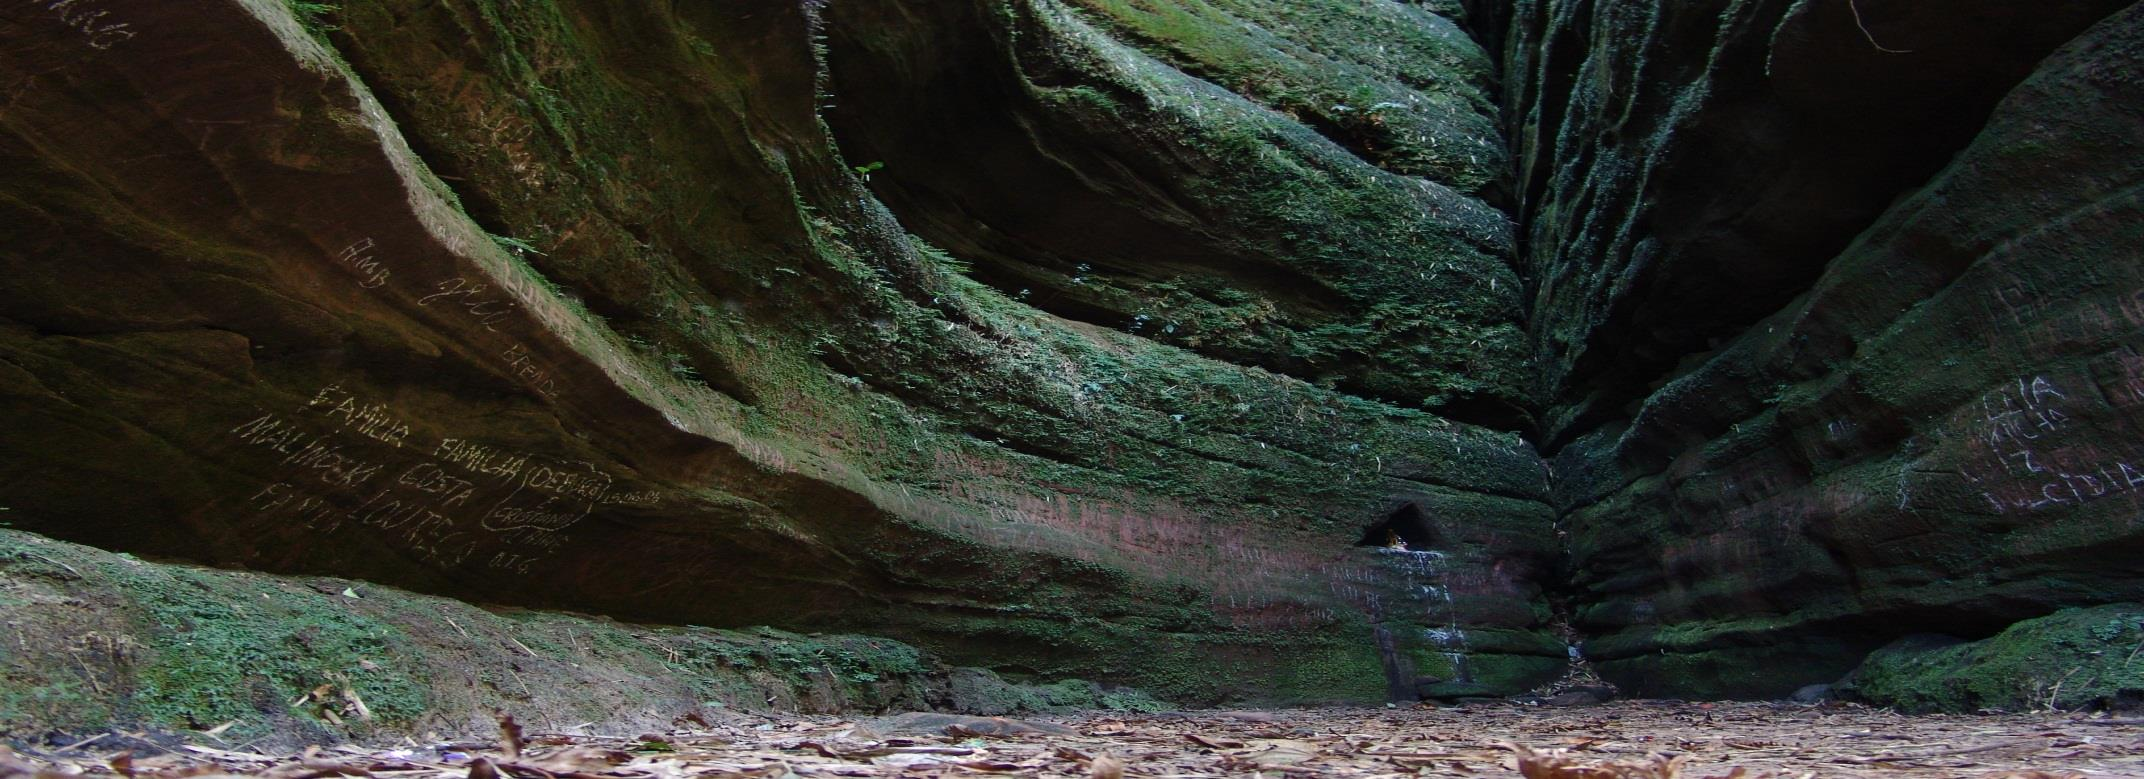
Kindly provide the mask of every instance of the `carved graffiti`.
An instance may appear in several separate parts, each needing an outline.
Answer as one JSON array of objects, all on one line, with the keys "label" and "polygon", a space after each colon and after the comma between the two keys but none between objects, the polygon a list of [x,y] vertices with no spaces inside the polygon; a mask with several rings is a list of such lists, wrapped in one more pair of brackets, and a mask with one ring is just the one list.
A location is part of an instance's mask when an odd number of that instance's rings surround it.
[{"label": "carved graffiti", "polygon": [[492,289],[488,285],[474,282],[461,276],[436,283],[434,291],[418,299],[418,305],[427,307],[437,304],[447,304],[461,309],[476,319],[477,323],[488,331],[497,332],[496,326],[520,307],[515,303],[487,293]]},{"label": "carved graffiti", "polygon": [[26,5],[40,7],[52,18],[85,38],[88,46],[99,51],[108,50],[137,36],[137,32],[130,23],[118,21],[107,7],[107,3],[96,0],[29,0]]},{"label": "carved graffiti", "polygon": [[598,505],[651,503],[657,493],[642,492],[613,496],[614,478],[592,463],[558,460],[461,438],[430,438],[389,403],[366,398],[332,383],[289,413],[264,411],[227,431],[242,447],[272,454],[272,471],[263,474],[270,482],[245,500],[255,514],[326,535],[360,527],[429,563],[450,568],[472,561],[496,570],[525,573],[564,545],[563,532],[590,515]]},{"label": "carved graffiti", "polygon": [[360,279],[359,286],[365,289],[376,289],[385,285],[391,276],[391,270],[385,263],[374,256],[373,252],[377,245],[373,238],[367,237],[351,244],[336,255],[337,263],[357,273]]},{"label": "carved graffiti", "polygon": [[2076,385],[2042,376],[2028,376],[2015,379],[1984,394],[1966,424],[1972,435],[1968,448],[1970,459],[1957,470],[1998,514],[2015,510],[2036,511],[2088,503],[2113,495],[2135,493],[2144,488],[2144,459],[2119,453],[2107,454],[2091,441],[2095,436],[2073,436],[2082,427],[2077,420],[2092,411],[2085,404],[2106,405],[2073,390]]}]

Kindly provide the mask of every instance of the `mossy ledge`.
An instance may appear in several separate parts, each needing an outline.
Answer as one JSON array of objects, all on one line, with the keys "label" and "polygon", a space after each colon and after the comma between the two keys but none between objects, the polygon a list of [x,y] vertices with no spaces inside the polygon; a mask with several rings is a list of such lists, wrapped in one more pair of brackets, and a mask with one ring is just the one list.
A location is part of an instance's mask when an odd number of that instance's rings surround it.
[{"label": "mossy ledge", "polygon": [[2144,604],[2131,603],[2063,610],[2048,616],[2016,623],[1993,637],[1971,642],[1937,634],[1909,636],[1873,653],[1837,687],[1842,697],[1914,712],[1970,713],[1987,710],[2030,711],[2144,710],[2144,624]]},{"label": "mossy ledge", "polygon": [[8,634],[0,644],[0,739],[62,743],[117,727],[190,736],[181,731],[214,731],[224,742],[287,745],[432,733],[448,736],[489,736],[501,712],[543,731],[633,735],[753,713],[814,713],[937,710],[993,715],[1096,709],[1159,710],[1166,705],[1136,690],[1068,679],[1039,686],[1009,682],[988,670],[948,667],[933,655],[896,640],[865,636],[639,625],[583,615],[491,608],[344,579],[281,576],[159,563],[0,528],[0,608]]}]

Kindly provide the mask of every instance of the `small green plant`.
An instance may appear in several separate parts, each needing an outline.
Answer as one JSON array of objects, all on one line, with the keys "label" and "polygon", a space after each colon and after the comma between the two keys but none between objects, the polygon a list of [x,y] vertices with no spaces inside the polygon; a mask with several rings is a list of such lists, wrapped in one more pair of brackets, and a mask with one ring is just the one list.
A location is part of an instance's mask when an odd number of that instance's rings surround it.
[{"label": "small green plant", "polygon": [[692,365],[687,355],[677,352],[666,353],[666,367],[668,371],[678,378],[690,382],[697,382],[702,379],[695,366]]},{"label": "small green plant", "polygon": [[812,356],[821,356],[827,354],[832,347],[838,345],[839,339],[830,332],[821,331],[815,334],[809,344],[807,351]]},{"label": "small green plant", "polygon": [[329,31],[340,28],[329,23],[327,19],[340,11],[340,6],[311,0],[286,0],[288,6],[301,25],[310,33],[318,37]]},{"label": "small green plant", "polygon": [[853,171],[868,181],[871,174],[885,168],[885,163],[882,161],[874,161],[864,165],[854,166]]},{"label": "small green plant", "polygon": [[2144,626],[2135,625],[2127,621],[2117,619],[2089,628],[2090,635],[2096,640],[2103,643],[2110,643],[2121,638],[2135,628]]},{"label": "small green plant", "polygon": [[491,240],[503,250],[518,257],[524,257],[528,255],[547,256],[527,242],[513,237],[494,234],[488,234]]},{"label": "small green plant", "polygon": [[972,270],[971,264],[953,256],[947,252],[919,239],[913,239],[912,244],[917,252],[928,261],[953,273],[966,274]]}]

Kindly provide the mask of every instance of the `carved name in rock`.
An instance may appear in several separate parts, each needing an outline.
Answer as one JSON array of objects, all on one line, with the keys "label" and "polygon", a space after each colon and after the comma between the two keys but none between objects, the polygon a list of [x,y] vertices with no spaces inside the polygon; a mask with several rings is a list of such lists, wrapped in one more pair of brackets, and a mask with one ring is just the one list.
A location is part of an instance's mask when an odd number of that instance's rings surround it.
[{"label": "carved name in rock", "polygon": [[327,537],[350,528],[367,528],[395,541],[398,548],[430,563],[453,569],[470,561],[480,547],[490,550],[482,566],[524,574],[565,546],[561,534],[603,505],[655,503],[657,493],[612,495],[616,480],[592,463],[560,461],[458,438],[419,435],[386,404],[370,401],[332,384],[290,413],[267,412],[228,431],[242,445],[282,456],[256,474],[271,481],[241,504],[270,523],[298,525]]}]

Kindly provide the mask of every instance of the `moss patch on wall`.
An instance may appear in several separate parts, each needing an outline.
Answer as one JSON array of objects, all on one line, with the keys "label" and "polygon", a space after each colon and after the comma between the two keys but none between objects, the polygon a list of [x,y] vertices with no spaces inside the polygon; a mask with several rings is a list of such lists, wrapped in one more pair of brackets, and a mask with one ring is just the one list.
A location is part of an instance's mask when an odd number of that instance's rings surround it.
[{"label": "moss patch on wall", "polygon": [[2144,604],[2117,604],[2099,607],[2066,609],[2044,617],[2019,622],[1990,638],[1968,642],[1936,635],[1909,636],[1870,655],[1837,689],[1845,697],[1914,712],[1968,713],[1989,709],[2015,712],[2048,710],[2069,711],[2144,709]]},{"label": "moss patch on wall", "polygon": [[492,732],[492,712],[505,711],[546,730],[635,733],[693,719],[716,721],[736,712],[874,712],[935,709],[996,715],[1105,708],[1150,711],[1168,706],[1136,690],[1065,678],[1034,684],[1007,682],[985,670],[948,668],[935,657],[900,641],[866,636],[636,625],[571,614],[494,609],[342,579],[288,577],[160,564],[0,528],[0,604],[7,616],[0,648],[0,738],[65,737],[121,726],[168,732],[216,730],[228,741],[293,744],[422,733],[482,735]]}]

